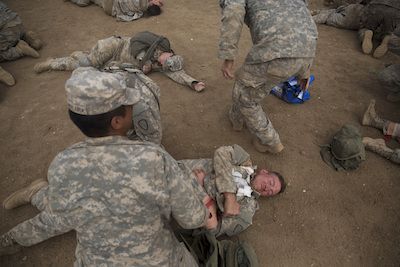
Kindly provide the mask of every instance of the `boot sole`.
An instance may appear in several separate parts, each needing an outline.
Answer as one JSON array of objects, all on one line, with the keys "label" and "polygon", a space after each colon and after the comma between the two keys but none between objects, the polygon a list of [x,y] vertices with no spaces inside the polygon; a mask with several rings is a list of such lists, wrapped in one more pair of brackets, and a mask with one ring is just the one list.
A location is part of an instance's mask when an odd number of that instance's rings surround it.
[{"label": "boot sole", "polygon": [[362,50],[364,54],[370,54],[372,51],[373,46],[372,42],[373,32],[371,30],[367,30],[364,35],[364,37],[362,43]]}]

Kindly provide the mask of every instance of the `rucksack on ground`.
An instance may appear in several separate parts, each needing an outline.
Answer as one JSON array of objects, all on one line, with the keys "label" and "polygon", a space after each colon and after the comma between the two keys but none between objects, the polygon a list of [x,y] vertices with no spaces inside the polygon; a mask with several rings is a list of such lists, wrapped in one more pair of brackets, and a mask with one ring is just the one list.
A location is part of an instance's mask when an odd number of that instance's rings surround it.
[{"label": "rucksack on ground", "polygon": [[236,235],[236,241],[228,240],[218,240],[215,236],[204,229],[197,229],[191,230],[179,229],[174,232],[179,241],[184,243],[195,259],[200,267],[258,267],[258,260],[254,249],[249,242],[240,240]]},{"label": "rucksack on ground", "polygon": [[347,170],[354,170],[360,167],[360,166],[365,160],[365,149],[362,143],[362,137],[360,132],[358,128],[352,125],[345,125],[336,133],[335,133],[330,144],[330,145],[323,147],[320,152],[321,156],[326,163],[332,168],[337,171],[344,169]]}]

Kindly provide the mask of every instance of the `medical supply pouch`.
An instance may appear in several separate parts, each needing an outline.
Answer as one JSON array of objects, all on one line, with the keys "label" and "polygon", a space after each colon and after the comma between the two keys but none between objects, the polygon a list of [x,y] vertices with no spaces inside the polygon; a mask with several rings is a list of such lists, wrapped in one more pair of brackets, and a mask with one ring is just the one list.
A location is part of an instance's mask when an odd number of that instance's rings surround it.
[{"label": "medical supply pouch", "polygon": [[246,241],[242,241],[236,236],[236,241],[228,240],[218,240],[215,236],[204,229],[203,230],[199,229],[189,230],[183,229],[175,230],[175,235],[179,241],[184,243],[195,259],[200,267],[258,267],[258,259],[253,247]]},{"label": "medical supply pouch", "polygon": [[[270,92],[274,95],[283,100],[289,103],[302,103],[309,99],[310,95],[309,90],[305,91],[300,90],[300,85],[297,85],[298,80],[295,77],[291,78],[285,82],[274,87]],[[310,78],[310,82],[309,84],[311,85],[315,78],[311,74]]]},{"label": "medical supply pouch", "polygon": [[[354,170],[358,168],[365,159],[365,149],[362,143],[361,134],[358,128],[352,125],[344,125],[338,132],[334,134],[333,138],[329,146],[323,147],[320,152],[321,156],[326,163],[332,168],[337,171],[344,169],[347,170]],[[328,158],[328,153],[332,154],[331,155],[331,159]]]}]

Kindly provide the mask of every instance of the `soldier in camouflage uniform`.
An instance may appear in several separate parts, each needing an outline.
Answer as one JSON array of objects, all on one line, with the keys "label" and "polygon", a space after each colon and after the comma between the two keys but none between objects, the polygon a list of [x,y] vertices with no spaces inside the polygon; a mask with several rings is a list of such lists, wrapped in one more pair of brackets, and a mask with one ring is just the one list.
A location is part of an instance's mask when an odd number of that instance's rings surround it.
[{"label": "soldier in camouflage uniform", "polygon": [[[194,90],[200,92],[205,88],[204,83],[200,82],[188,75],[183,69],[183,57],[175,55],[170,47],[169,42],[167,38],[150,33],[165,40],[169,44],[161,49],[159,45],[153,49],[149,59],[144,66],[140,64],[148,48],[143,51],[138,51],[134,48],[139,43],[137,38],[121,37],[110,37],[106,39],[99,40],[96,45],[92,48],[90,52],[83,52],[79,51],[72,53],[70,57],[66,57],[53,59],[49,59],[43,62],[36,64],[34,68],[35,72],[39,73],[50,70],[64,70],[71,71],[79,67],[91,66],[100,69],[119,63],[121,65],[140,68],[145,73],[149,73],[150,70],[159,71],[179,84],[185,85]],[[150,60],[150,67],[146,64]],[[142,36],[143,32],[137,35]]]},{"label": "soldier in camouflage uniform", "polygon": [[[252,218],[259,207],[257,200],[260,196],[272,196],[284,190],[285,184],[282,176],[277,173],[271,172],[264,169],[256,173],[253,172],[257,167],[252,165],[249,154],[237,145],[220,147],[215,152],[213,159],[181,160],[177,162],[186,175],[185,177],[192,176],[193,187],[197,189],[197,194],[209,208],[212,216],[208,221],[206,227],[211,232],[217,236],[224,234],[231,236],[240,233],[252,224]],[[203,188],[200,186],[196,179],[191,174],[193,170]]]},{"label": "soldier in camouflage uniform", "polygon": [[[250,0],[235,0],[227,1],[221,0],[222,16],[221,35],[218,53],[218,57],[225,60],[222,66],[223,75],[228,79],[236,78],[233,90],[233,104],[229,115],[235,131],[242,131],[244,123],[255,137],[253,141],[254,147],[260,152],[278,153],[283,150],[283,146],[278,135],[271,122],[262,109],[260,103],[273,87],[293,77],[300,80],[302,90],[307,90],[310,80],[310,69],[315,55],[316,41],[318,33],[309,11],[303,1],[297,0],[283,0],[279,1],[271,0],[262,1]],[[253,45],[245,60],[244,64],[237,70],[234,77],[230,72],[234,62],[238,56],[238,44],[244,22],[250,29]]]},{"label": "soldier in camouflage uniform", "polygon": [[[380,58],[389,50],[400,55],[400,26],[394,27],[395,23],[395,20],[391,21],[394,23],[389,22],[390,27],[376,28],[372,30],[367,29],[367,21],[377,21],[381,15],[379,12],[383,12],[384,15],[386,11],[392,12],[393,9],[384,5],[377,5],[372,2],[370,7],[362,4],[353,4],[341,6],[336,9],[322,10],[317,10],[311,11],[314,21],[318,24],[325,24],[339,28],[354,30],[358,30],[359,39],[362,44],[363,52],[367,54],[371,53],[373,48],[372,39],[374,33],[380,34],[381,29],[389,29],[387,34],[386,40],[383,42],[376,48],[373,54],[374,58]],[[378,13],[369,11],[374,9],[377,7],[381,8]],[[388,14],[388,18],[390,18],[392,14]]]},{"label": "soldier in camouflage uniform", "polygon": [[[26,32],[19,16],[9,8],[2,2],[0,0],[0,62],[7,61],[11,61],[26,56],[30,56],[36,58],[41,57],[37,51],[41,46],[41,42],[35,33],[31,31]],[[14,85],[15,81],[12,75],[0,67],[0,81],[10,86]]]},{"label": "soldier in camouflage uniform", "polygon": [[77,235],[76,261],[74,266],[195,266],[196,262],[183,244],[179,243],[172,231],[169,223],[172,217],[184,228],[195,228],[204,226],[209,216],[209,210],[194,193],[194,189],[173,158],[159,146],[148,142],[129,140],[126,136],[132,120],[132,108],[140,99],[139,91],[129,87],[121,75],[89,70],[74,72],[72,76],[66,83],[67,100],[71,119],[87,137],[85,141],[74,145],[57,155],[48,169],[48,185],[42,180],[13,194],[12,198],[19,198],[23,203],[30,202],[41,211],[38,215],[14,227],[0,238],[0,250],[1,254],[14,252],[20,246],[31,246],[54,236],[75,230]]},{"label": "soldier in camouflage uniform", "polygon": [[314,10],[310,12],[313,16],[313,20],[318,24],[324,24],[335,27],[340,28],[352,30],[359,30],[364,25],[365,21],[365,16],[368,10],[367,6],[360,4],[350,4],[341,6],[336,9],[320,10]]},{"label": "soldier in camouflage uniform", "polygon": [[[124,21],[124,22],[136,20],[146,15],[153,16],[161,14],[161,8],[163,5],[162,1],[156,0],[69,0],[77,5],[82,7],[87,6],[93,3],[103,8],[106,14],[116,17],[117,21]],[[65,0],[63,1],[69,1]]]},{"label": "soldier in camouflage uniform", "polygon": [[[368,12],[366,15],[365,23],[358,33],[359,37],[362,42],[362,49],[365,54],[370,54],[373,49],[373,42],[372,44],[373,35],[379,32],[380,36],[380,45],[374,50],[373,55],[374,58],[380,58],[385,55],[390,46],[397,46],[397,51],[400,46],[400,35],[398,34],[400,30],[400,0],[372,0],[368,7]],[[395,33],[397,28],[397,35]]]}]

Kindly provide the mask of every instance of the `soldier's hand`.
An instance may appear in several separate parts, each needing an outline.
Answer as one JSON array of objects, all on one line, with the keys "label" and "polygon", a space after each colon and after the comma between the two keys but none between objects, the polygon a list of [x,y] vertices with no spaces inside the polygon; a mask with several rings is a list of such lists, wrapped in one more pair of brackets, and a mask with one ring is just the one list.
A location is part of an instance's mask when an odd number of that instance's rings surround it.
[{"label": "soldier's hand", "polygon": [[223,216],[228,217],[236,216],[240,214],[240,205],[236,200],[235,194],[233,193],[229,193],[225,192],[224,195],[225,196],[224,203],[224,212]]},{"label": "soldier's hand", "polygon": [[148,74],[151,70],[152,69],[151,65],[149,66],[143,66],[143,70],[142,70],[144,74]]},{"label": "soldier's hand", "polygon": [[224,61],[221,68],[223,76],[226,78],[230,79],[234,79],[235,78],[234,75],[232,75],[230,71],[234,63],[234,60],[224,60]]}]

